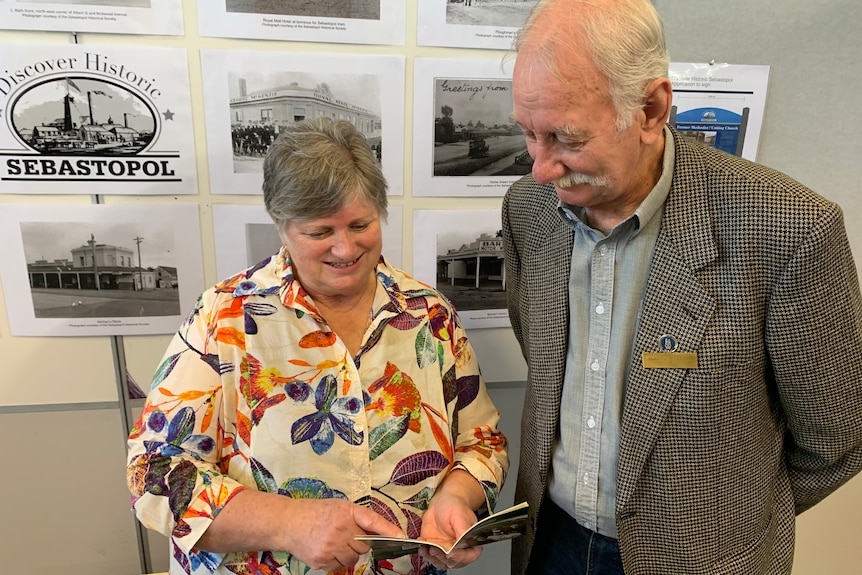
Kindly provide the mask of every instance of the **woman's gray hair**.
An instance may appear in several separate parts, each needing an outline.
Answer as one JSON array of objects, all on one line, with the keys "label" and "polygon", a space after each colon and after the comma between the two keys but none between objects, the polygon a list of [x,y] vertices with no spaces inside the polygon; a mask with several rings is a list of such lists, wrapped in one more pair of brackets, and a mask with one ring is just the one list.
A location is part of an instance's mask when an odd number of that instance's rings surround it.
[{"label": "woman's gray hair", "polygon": [[263,164],[263,191],[265,208],[278,227],[289,221],[304,221],[333,215],[353,199],[365,198],[375,206],[384,221],[387,215],[387,183],[364,136],[348,121],[320,117],[299,122],[288,127],[279,135],[269,149]]},{"label": "woman's gray hair", "polygon": [[[650,0],[539,0],[515,40],[514,49],[518,51],[526,45],[536,48],[543,62],[555,77],[565,84],[570,84],[559,66],[567,60],[566,55],[580,49],[578,35],[581,31],[593,62],[609,83],[610,96],[617,114],[616,126],[619,131],[630,126],[636,111],[643,108],[646,88],[655,79],[668,77],[670,60],[662,20]],[[546,19],[541,17],[553,7],[558,15],[567,7],[577,12],[569,17]]]}]

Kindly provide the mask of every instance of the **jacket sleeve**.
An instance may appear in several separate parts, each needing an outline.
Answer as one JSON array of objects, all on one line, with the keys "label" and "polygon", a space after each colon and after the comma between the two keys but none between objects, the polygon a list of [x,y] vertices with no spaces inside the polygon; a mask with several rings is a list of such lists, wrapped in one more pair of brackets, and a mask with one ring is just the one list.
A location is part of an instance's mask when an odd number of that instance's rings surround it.
[{"label": "jacket sleeve", "polygon": [[831,205],[823,211],[786,265],[773,289],[767,317],[766,336],[780,401],[787,420],[786,459],[790,474],[797,514],[807,510],[850,479],[862,469],[862,299],[857,275],[839,207]]}]

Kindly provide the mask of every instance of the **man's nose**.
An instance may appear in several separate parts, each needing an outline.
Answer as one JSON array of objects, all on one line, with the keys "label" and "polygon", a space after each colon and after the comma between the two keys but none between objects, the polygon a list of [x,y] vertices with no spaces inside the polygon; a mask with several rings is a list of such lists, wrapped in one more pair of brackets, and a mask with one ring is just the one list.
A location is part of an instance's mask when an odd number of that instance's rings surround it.
[{"label": "man's nose", "polygon": [[560,160],[555,152],[547,146],[537,146],[532,146],[531,153],[533,159],[532,174],[537,183],[542,184],[550,183],[564,175],[567,171],[566,167]]}]

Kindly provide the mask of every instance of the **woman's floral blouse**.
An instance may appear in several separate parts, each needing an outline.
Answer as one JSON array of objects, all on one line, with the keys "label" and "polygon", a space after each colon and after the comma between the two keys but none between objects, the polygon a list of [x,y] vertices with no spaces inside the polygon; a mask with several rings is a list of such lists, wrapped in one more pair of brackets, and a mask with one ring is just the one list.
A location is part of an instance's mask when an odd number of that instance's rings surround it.
[{"label": "woman's floral blouse", "polygon": [[[342,498],[371,507],[413,537],[419,534],[421,518],[437,485],[453,467],[467,470],[484,486],[489,509],[493,508],[508,467],[505,437],[497,430],[498,413],[486,389],[471,345],[450,303],[437,292],[380,260],[376,270],[379,286],[361,349],[354,358],[317,312],[313,302],[294,277],[285,250],[205,292],[172,341],[155,376],[144,409],[129,438],[128,480],[137,517],[144,525],[171,537],[171,574],[308,574],[310,569],[285,552],[211,553],[191,549],[222,507],[241,489],[255,489],[297,498]],[[436,571],[416,555],[376,562],[367,554],[343,573],[431,573]]]}]

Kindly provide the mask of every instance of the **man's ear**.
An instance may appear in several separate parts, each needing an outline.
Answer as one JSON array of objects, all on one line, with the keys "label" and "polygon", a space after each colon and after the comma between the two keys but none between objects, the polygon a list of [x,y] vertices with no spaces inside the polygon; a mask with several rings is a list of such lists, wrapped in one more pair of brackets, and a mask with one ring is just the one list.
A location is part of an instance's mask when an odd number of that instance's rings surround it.
[{"label": "man's ear", "polygon": [[643,131],[650,134],[658,135],[662,132],[667,121],[671,110],[673,93],[671,83],[668,78],[659,78],[652,81],[645,90],[645,95],[643,111],[644,115],[644,123],[642,127]]}]

